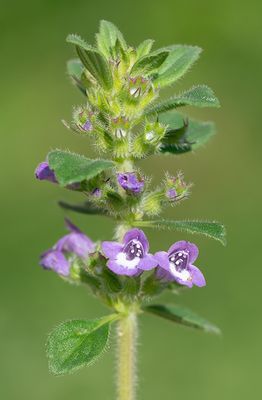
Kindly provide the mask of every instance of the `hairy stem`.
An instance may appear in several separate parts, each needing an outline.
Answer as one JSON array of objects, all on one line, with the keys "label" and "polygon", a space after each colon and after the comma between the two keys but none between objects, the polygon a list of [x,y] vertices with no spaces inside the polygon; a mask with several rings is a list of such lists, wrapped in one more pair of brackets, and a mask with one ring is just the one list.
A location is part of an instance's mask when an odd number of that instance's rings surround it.
[{"label": "hairy stem", "polygon": [[117,400],[135,400],[136,396],[136,355],[137,333],[137,316],[135,312],[130,312],[129,314],[125,315],[118,321],[117,332],[117,345],[118,349],[117,370]]}]

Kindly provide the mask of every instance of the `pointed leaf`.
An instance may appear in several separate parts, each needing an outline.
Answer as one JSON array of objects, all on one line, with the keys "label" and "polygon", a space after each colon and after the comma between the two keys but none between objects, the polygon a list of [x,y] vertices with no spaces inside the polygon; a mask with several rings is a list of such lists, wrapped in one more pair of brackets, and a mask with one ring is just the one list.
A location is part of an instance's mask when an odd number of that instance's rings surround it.
[{"label": "pointed leaf", "polygon": [[67,72],[70,77],[71,77],[73,82],[79,89],[85,96],[86,94],[86,89],[82,81],[82,74],[84,70],[84,69],[83,65],[80,60],[76,59],[72,59],[67,62]]},{"label": "pointed leaf", "polygon": [[109,58],[112,54],[114,51],[117,41],[118,41],[122,48],[126,50],[127,46],[126,43],[122,34],[116,26],[112,23],[108,21],[102,20],[100,23],[100,28],[99,32],[96,37],[97,39],[97,45],[100,52],[105,55],[105,57]]},{"label": "pointed leaf", "polygon": [[220,334],[220,330],[214,325],[210,323],[190,310],[178,305],[151,305],[143,307],[144,311],[161,317],[182,325],[200,330],[211,333]]},{"label": "pointed leaf", "polygon": [[137,57],[138,59],[149,54],[152,47],[154,43],[154,40],[150,39],[143,41],[137,48]]},{"label": "pointed leaf", "polygon": [[47,353],[50,371],[54,374],[59,375],[70,373],[84,366],[89,365],[97,359],[106,348],[109,332],[109,324],[117,317],[114,315],[94,320],[74,320],[65,322],[59,325],[49,336],[47,344]]},{"label": "pointed leaf", "polygon": [[169,51],[161,51],[163,52],[158,52],[152,53],[141,58],[134,64],[130,72],[131,75],[143,73],[144,74],[148,74],[154,71],[160,67],[166,59],[169,54]]},{"label": "pointed leaf", "polygon": [[[164,137],[163,144],[160,148],[160,151],[164,153],[169,152],[175,154],[183,153],[183,145],[185,145],[184,151],[195,150],[207,143],[209,139],[213,137],[215,133],[215,125],[211,122],[202,122],[191,119],[187,120],[187,128],[182,142],[178,143],[175,143],[174,140],[170,140],[166,137]],[[172,130],[179,129],[183,128],[185,122],[182,115],[176,112],[168,112],[159,115],[159,121],[163,124],[168,125],[168,130]]]},{"label": "pointed leaf", "polygon": [[55,173],[56,178],[63,187],[72,183],[80,182],[84,180],[88,180],[94,177],[104,171],[114,166],[114,162],[107,160],[95,160],[89,159],[81,155],[59,150],[51,151],[48,155],[48,162],[50,167]]},{"label": "pointed leaf", "polygon": [[165,229],[176,230],[190,233],[194,234],[195,233],[199,233],[219,241],[224,245],[226,244],[226,233],[224,225],[217,222],[203,221],[179,221],[165,220],[163,219],[161,220],[136,221],[133,225],[139,227],[148,227],[161,229]]},{"label": "pointed leaf", "polygon": [[95,215],[103,215],[107,216],[108,215],[107,211],[94,205],[93,203],[89,201],[85,201],[84,203],[78,204],[71,204],[63,201],[59,201],[58,203],[60,207],[66,210],[77,212],[82,214]]},{"label": "pointed leaf", "polygon": [[94,48],[83,40],[79,35],[75,34],[71,34],[67,36],[66,41],[71,44],[75,44],[73,45],[83,48],[81,49],[90,50],[94,50]]},{"label": "pointed leaf", "polygon": [[146,111],[144,115],[150,115],[156,113],[160,113],[168,111],[178,107],[187,105],[201,107],[219,107],[220,105],[219,101],[215,96],[213,91],[208,86],[202,85],[200,86],[196,86],[185,92],[180,95],[172,97],[157,104]]},{"label": "pointed leaf", "polygon": [[170,85],[183,76],[198,58],[201,52],[200,48],[195,46],[177,45],[175,46],[171,46],[169,55],[159,70],[157,75],[155,78],[154,83],[156,86],[163,87]]},{"label": "pointed leaf", "polygon": [[97,51],[92,49],[88,50],[83,49],[82,47],[76,46],[77,53],[80,59],[84,66],[88,71],[97,81],[101,86],[107,89],[111,89],[113,82],[112,74],[108,63],[104,56]]}]

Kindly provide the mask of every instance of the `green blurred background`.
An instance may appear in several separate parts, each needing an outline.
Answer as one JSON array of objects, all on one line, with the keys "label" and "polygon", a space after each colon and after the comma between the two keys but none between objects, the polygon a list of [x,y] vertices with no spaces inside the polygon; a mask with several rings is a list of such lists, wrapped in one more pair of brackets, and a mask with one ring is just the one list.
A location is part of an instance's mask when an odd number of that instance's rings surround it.
[{"label": "green blurred background", "polygon": [[[79,201],[79,195],[61,190],[50,184],[35,181],[33,173],[36,166],[51,148],[59,147],[88,154],[92,152],[91,144],[85,139],[69,134],[59,121],[63,118],[70,119],[72,105],[82,103],[82,96],[71,85],[65,73],[65,61],[73,55],[73,49],[65,43],[66,34],[77,32],[92,42],[100,19],[108,19],[120,27],[129,43],[135,45],[146,38],[155,38],[157,47],[174,43],[197,44],[205,49],[201,59],[193,69],[173,90],[179,91],[198,83],[206,83],[214,89],[223,104],[220,110],[188,110],[193,116],[215,120],[219,134],[206,147],[193,154],[176,157],[155,158],[140,164],[148,174],[154,173],[158,181],[167,169],[172,172],[182,168],[186,178],[195,184],[191,198],[179,207],[166,212],[178,218],[193,218],[216,219],[225,223],[228,230],[228,245],[225,249],[217,242],[196,236],[148,231],[153,251],[167,247],[175,240],[182,238],[196,241],[200,248],[199,265],[206,275],[208,286],[203,289],[196,288],[173,300],[191,307],[221,327],[224,335],[220,338],[193,332],[146,315],[140,320],[139,357],[139,398],[155,400],[160,398],[185,400],[191,398],[204,400],[261,398],[261,294],[260,235],[261,179],[259,173],[261,154],[261,69],[262,65],[261,22],[262,3],[258,1],[223,0],[219,2],[190,0],[181,2],[166,0],[154,3],[144,0],[122,1],[40,0],[29,1],[1,0],[0,24],[1,62],[0,86],[1,174],[1,278],[0,329],[1,399],[35,399],[41,400],[98,399],[114,399],[114,342],[109,352],[92,367],[69,377],[56,378],[48,374],[44,345],[48,331],[63,319],[101,316],[107,311],[84,289],[65,284],[52,273],[44,272],[38,265],[38,256],[64,233],[63,213],[55,204],[62,197]],[[93,238],[110,239],[113,225],[102,218],[72,215],[73,220]]]}]

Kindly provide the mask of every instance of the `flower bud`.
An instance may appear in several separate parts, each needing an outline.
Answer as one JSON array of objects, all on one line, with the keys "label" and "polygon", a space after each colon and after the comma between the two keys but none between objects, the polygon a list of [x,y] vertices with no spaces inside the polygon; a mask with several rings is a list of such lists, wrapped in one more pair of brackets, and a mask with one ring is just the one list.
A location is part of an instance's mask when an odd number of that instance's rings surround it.
[{"label": "flower bud", "polygon": [[115,138],[119,140],[126,138],[129,127],[129,123],[128,119],[123,116],[119,116],[121,117],[114,118],[112,119],[110,124],[111,130],[112,131]]},{"label": "flower bud", "polygon": [[78,108],[74,110],[72,128],[76,130],[81,133],[90,133],[94,131],[95,116],[93,112],[83,107],[78,107]]},{"label": "flower bud", "polygon": [[147,90],[148,89],[148,85],[150,81],[145,78],[140,76],[141,77],[134,77],[136,78],[129,77],[129,91],[130,95],[134,98],[138,98],[144,94]]},{"label": "flower bud", "polygon": [[174,177],[168,175],[166,176],[165,187],[165,195],[167,199],[171,202],[177,202],[184,199],[188,197],[191,184],[187,184],[185,183],[183,174],[180,172]]},{"label": "flower bud", "polygon": [[163,125],[156,121],[157,122],[147,122],[145,126],[144,134],[144,138],[145,142],[150,144],[153,145],[157,145],[165,135],[166,127]]},{"label": "flower bud", "polygon": [[161,212],[163,196],[163,191],[161,190],[157,190],[157,191],[150,193],[147,194],[143,197],[141,207],[144,213],[153,216],[153,215],[157,215]]}]

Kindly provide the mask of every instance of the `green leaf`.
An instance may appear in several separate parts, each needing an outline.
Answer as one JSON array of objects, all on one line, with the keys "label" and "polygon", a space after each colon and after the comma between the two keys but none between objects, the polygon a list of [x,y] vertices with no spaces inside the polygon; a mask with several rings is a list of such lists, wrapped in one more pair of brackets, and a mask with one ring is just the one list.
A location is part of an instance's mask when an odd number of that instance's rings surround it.
[{"label": "green leaf", "polygon": [[137,47],[137,57],[138,59],[149,54],[154,43],[154,40],[150,39],[148,39],[144,41]]},{"label": "green leaf", "polygon": [[90,50],[94,50],[94,48],[83,40],[79,35],[75,34],[69,34],[66,39],[67,42],[74,45],[83,48],[81,49]]},{"label": "green leaf", "polygon": [[58,203],[60,207],[66,210],[77,212],[82,214],[97,215],[108,215],[107,211],[94,205],[91,201],[85,201],[84,203],[78,204],[70,204],[66,202],[62,201],[59,201]]},{"label": "green leaf", "polygon": [[159,70],[157,75],[155,78],[154,83],[156,86],[163,87],[173,84],[173,83],[184,75],[198,58],[201,52],[200,48],[195,46],[178,45],[169,47],[170,51],[169,55]]},{"label": "green leaf", "polygon": [[114,166],[114,162],[107,160],[95,160],[89,159],[81,155],[60,150],[51,151],[48,155],[48,162],[50,167],[55,173],[55,175],[59,183],[63,186],[85,180],[89,180],[102,172]]},{"label": "green leaf", "polygon": [[107,61],[103,55],[97,51],[92,49],[88,50],[83,49],[82,47],[76,46],[77,53],[80,59],[84,66],[88,71],[97,81],[101,86],[107,89],[111,89],[113,82],[112,74],[109,65]]},{"label": "green leaf", "polygon": [[141,58],[134,64],[130,72],[131,75],[143,73],[143,74],[147,74],[152,72],[159,68],[163,63],[169,55],[169,51],[161,51],[163,52],[158,52],[152,53]]},{"label": "green leaf", "polygon": [[188,119],[186,128],[184,136],[181,138],[180,142],[176,143],[174,138],[169,140],[168,135],[168,130],[175,130],[182,129],[185,124],[184,119],[182,115],[176,112],[169,112],[160,114],[158,121],[165,125],[168,125],[167,136],[164,137],[163,144],[160,148],[160,151],[164,153],[169,152],[175,154],[183,153],[183,147],[185,144],[189,144],[189,147],[185,146],[185,151],[195,150],[202,146],[206,144],[210,138],[214,136],[215,132],[215,125],[211,122],[202,122],[191,119]]},{"label": "green leaf", "polygon": [[194,234],[195,233],[199,233],[219,241],[224,245],[226,244],[226,231],[224,225],[217,222],[203,221],[179,221],[165,220],[164,219],[160,220],[137,221],[132,225],[139,227],[148,227],[161,229],[165,229],[176,230]]},{"label": "green leaf", "polygon": [[86,90],[84,84],[83,86],[82,78],[82,74],[84,70],[84,69],[83,65],[79,59],[72,59],[67,62],[67,71],[68,75],[72,78],[73,82],[80,90],[85,96],[86,94]]},{"label": "green leaf", "polygon": [[147,312],[161,317],[169,320],[178,324],[193,328],[207,332],[218,334],[220,334],[219,328],[212,324],[207,321],[190,310],[180,306],[176,305],[151,305],[143,307],[143,310]]},{"label": "green leaf", "polygon": [[100,319],[90,320],[74,320],[65,322],[59,325],[49,336],[47,344],[47,353],[50,371],[54,374],[59,375],[70,373],[82,367],[90,364],[96,360],[106,348],[109,332],[109,326],[112,321],[116,319],[116,315],[111,315]]},{"label": "green leaf", "polygon": [[201,107],[220,107],[220,104],[218,100],[215,96],[213,91],[209,87],[204,85],[200,85],[192,88],[189,90],[181,94],[182,95],[175,96],[163,101],[160,103],[153,106],[145,112],[145,115],[150,115],[156,113],[160,113],[168,111],[178,107],[187,105]]},{"label": "green leaf", "polygon": [[100,52],[105,55],[105,57],[109,58],[114,52],[117,42],[118,41],[123,49],[125,50],[127,47],[126,43],[122,34],[119,30],[113,23],[103,20],[100,23],[100,28],[99,32],[96,36],[97,40],[97,45]]}]

